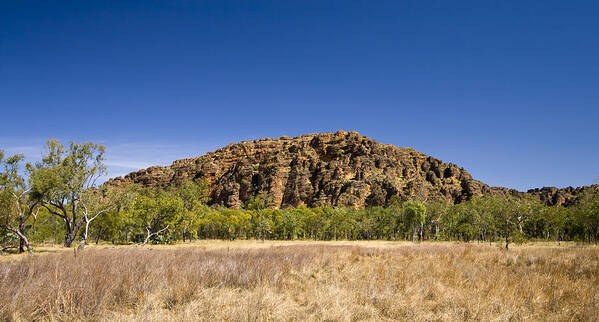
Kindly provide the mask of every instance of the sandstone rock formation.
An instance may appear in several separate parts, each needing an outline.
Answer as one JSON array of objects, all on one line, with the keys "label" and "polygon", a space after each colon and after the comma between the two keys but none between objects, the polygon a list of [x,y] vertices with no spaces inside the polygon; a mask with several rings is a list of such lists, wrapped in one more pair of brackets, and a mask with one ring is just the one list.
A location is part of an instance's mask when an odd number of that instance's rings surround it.
[{"label": "sandstone rock formation", "polygon": [[539,189],[532,189],[527,191],[527,194],[533,195],[540,201],[549,205],[566,206],[571,205],[586,194],[590,194],[599,195],[599,185],[590,185],[592,186],[579,187],[575,188],[571,187],[562,188],[550,187],[546,187]]},{"label": "sandstone rock formation", "polygon": [[[263,194],[270,207],[325,206],[343,206],[362,207],[370,205],[385,205],[393,195],[405,200],[412,199],[424,201],[443,200],[453,203],[458,203],[480,195],[490,193],[502,195],[520,194],[516,191],[489,186],[472,178],[468,172],[454,164],[448,164],[410,148],[382,144],[354,132],[339,131],[334,133],[307,134],[293,138],[263,139],[236,143],[195,158],[178,160],[168,167],[152,167],[110,180],[108,184],[116,185],[131,182],[147,187],[161,187],[180,184],[186,180],[201,179],[208,182],[212,203],[230,207],[239,207],[253,196]],[[564,203],[567,197],[556,193],[543,191],[536,193],[540,199],[554,203]]]}]

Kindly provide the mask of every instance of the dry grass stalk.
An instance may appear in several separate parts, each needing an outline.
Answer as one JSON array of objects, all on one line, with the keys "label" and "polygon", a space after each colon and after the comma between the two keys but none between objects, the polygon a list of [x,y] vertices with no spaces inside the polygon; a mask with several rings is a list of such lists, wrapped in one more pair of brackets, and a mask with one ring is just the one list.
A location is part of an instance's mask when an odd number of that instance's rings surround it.
[{"label": "dry grass stalk", "polygon": [[427,244],[391,247],[369,247],[316,243],[293,246],[206,249],[199,247],[132,249],[88,249],[76,258],[69,252],[22,257],[18,260],[0,262],[0,320],[180,320],[184,321],[207,320],[297,321],[304,320],[417,320],[430,321],[453,320],[596,320],[599,315],[599,248],[522,247],[507,252],[494,247],[474,245]]}]

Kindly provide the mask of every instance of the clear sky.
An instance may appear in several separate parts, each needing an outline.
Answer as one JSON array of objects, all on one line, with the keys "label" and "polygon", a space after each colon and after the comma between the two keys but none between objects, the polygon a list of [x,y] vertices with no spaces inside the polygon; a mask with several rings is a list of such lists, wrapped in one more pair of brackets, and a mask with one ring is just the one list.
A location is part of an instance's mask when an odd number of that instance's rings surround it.
[{"label": "clear sky", "polygon": [[232,142],[256,138],[353,129],[380,142],[409,147],[462,166],[485,183],[524,190],[544,186],[591,185],[599,174],[599,2],[595,1],[268,1],[0,1],[0,148],[12,153],[21,151],[31,158],[39,157],[46,138],[104,143],[107,147],[110,175],[118,175],[156,164],[169,164],[175,159],[200,155]]}]

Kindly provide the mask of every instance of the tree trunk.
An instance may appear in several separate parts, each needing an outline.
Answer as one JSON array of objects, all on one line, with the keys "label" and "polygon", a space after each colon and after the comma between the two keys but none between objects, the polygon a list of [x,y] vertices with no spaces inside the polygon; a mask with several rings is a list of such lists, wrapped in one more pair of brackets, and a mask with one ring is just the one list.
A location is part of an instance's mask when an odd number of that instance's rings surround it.
[{"label": "tree trunk", "polygon": [[79,244],[77,248],[76,247],[77,251],[83,251],[86,243],[86,239],[82,239]]},{"label": "tree trunk", "polygon": [[32,248],[31,250],[30,244],[27,238],[26,238],[25,217],[21,217],[19,228],[17,233],[20,239],[19,244],[19,253],[22,253],[26,251],[26,250],[30,253],[32,253]]},{"label": "tree trunk", "polygon": [[416,238],[416,227],[414,226],[412,226],[412,242],[415,242]]},{"label": "tree trunk", "polygon": [[167,225],[166,227],[158,231],[152,233],[150,229],[147,227],[146,226],[147,235],[144,241],[141,245],[142,247],[146,245],[150,240],[153,236],[157,236],[168,229],[170,225]]},{"label": "tree trunk", "polygon": [[23,253],[26,251],[30,253],[32,253],[33,252],[31,248],[30,244],[27,238],[23,235],[22,234],[22,238],[20,235],[19,249],[19,253]]},{"label": "tree trunk", "polygon": [[71,247],[72,244],[75,239],[76,235],[76,232],[73,230],[72,230],[66,234],[65,238],[64,247]]},{"label": "tree trunk", "polygon": [[145,246],[149,241],[151,237],[151,233],[150,235],[149,232],[145,239],[143,243],[142,242],[141,246]]},{"label": "tree trunk", "polygon": [[75,237],[73,233],[72,225],[70,221],[66,219],[63,219],[65,223],[66,234],[65,235],[64,247],[70,247]]},{"label": "tree trunk", "polygon": [[77,235],[77,234],[81,227],[84,221],[85,216],[84,218],[82,218],[75,224],[72,222],[67,223],[67,233],[65,237],[65,241],[64,246],[66,247],[70,247],[74,241]]},{"label": "tree trunk", "polygon": [[18,252],[21,253],[25,252],[26,244],[25,246],[25,241],[23,239],[19,239],[19,245]]}]

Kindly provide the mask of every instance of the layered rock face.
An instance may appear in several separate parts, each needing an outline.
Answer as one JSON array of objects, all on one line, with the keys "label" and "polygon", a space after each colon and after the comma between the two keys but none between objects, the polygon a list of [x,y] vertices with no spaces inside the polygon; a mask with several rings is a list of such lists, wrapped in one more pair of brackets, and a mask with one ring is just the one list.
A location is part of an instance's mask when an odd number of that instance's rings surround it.
[{"label": "layered rock face", "polygon": [[582,198],[586,195],[599,195],[599,185],[590,185],[592,186],[576,187],[578,188],[568,187],[564,188],[546,187],[539,189],[532,189],[527,191],[527,194],[533,195],[540,201],[548,205],[569,206],[575,203],[578,199]]},{"label": "layered rock face", "polygon": [[343,206],[362,207],[372,205],[385,205],[393,195],[405,200],[419,200],[423,201],[442,200],[453,203],[458,203],[486,193],[505,195],[519,193],[513,190],[492,187],[473,179],[468,172],[454,164],[448,164],[410,148],[402,148],[377,142],[354,132],[339,131],[334,133],[306,134],[294,138],[262,139],[232,144],[196,158],[178,160],[168,167],[153,167],[110,180],[107,184],[116,185],[131,182],[147,187],[161,187],[181,184],[187,180],[202,179],[209,183],[210,195],[213,203],[229,207],[239,207],[253,196],[260,195],[264,196],[269,206],[274,208],[295,207],[303,205],[310,207],[325,206]]}]

